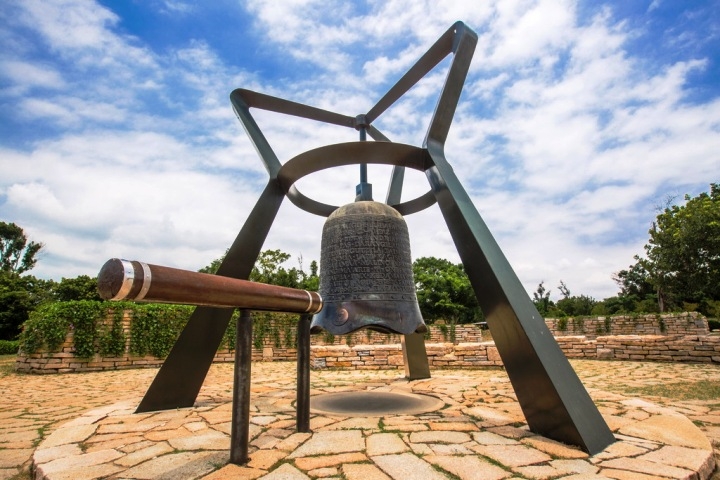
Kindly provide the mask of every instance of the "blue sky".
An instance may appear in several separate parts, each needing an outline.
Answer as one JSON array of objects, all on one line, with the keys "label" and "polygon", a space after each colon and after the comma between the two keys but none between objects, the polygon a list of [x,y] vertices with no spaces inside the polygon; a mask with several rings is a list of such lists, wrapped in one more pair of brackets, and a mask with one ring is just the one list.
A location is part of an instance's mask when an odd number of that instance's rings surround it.
[{"label": "blue sky", "polygon": [[[651,222],[666,199],[706,191],[720,176],[720,1],[622,1],[512,0],[473,2],[399,0],[354,2],[302,0],[193,2],[178,0],[113,1],[69,0],[9,0],[0,13],[0,220],[20,224],[32,239],[46,244],[33,275],[56,279],[96,273],[108,257],[122,257],[196,271],[221,255],[234,239],[267,180],[264,169],[232,111],[227,95],[235,88],[246,88],[354,116],[367,111],[452,23],[461,19],[479,34],[479,41],[446,149],[450,161],[529,293],[543,280],[558,298],[557,286],[562,279],[572,293],[604,298],[618,292],[611,276],[642,254]],[[445,63],[376,121],[376,125],[392,140],[420,146],[445,73]],[[353,130],[252,111],[282,162],[319,145],[357,140]],[[322,219],[285,202],[265,245],[293,254],[292,266],[319,258]],[[436,206],[408,217],[413,257],[436,256],[460,261]],[[358,177],[355,167],[317,173],[299,181],[303,192],[330,204],[351,202]],[[377,199],[383,200],[390,169],[371,166],[369,176]],[[423,174],[409,172],[404,199],[428,190]]]}]

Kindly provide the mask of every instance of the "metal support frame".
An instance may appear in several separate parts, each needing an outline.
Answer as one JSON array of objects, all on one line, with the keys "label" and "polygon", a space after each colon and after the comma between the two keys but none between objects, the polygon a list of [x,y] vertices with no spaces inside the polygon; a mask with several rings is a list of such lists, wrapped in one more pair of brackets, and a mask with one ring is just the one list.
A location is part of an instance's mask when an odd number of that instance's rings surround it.
[{"label": "metal support frame", "polygon": [[234,374],[233,401],[232,409],[231,430],[230,463],[241,465],[247,463],[249,459],[248,455],[249,435],[250,407],[251,371],[252,349],[252,320],[250,311],[243,310],[237,323]]},{"label": "metal support frame", "polygon": [[[477,35],[460,21],[451,27],[364,116],[348,116],[246,90],[236,90],[230,95],[234,110],[257,150],[270,176],[269,183],[225,259],[218,274],[246,279],[285,195],[302,210],[328,217],[337,207],[309,199],[294,186],[295,180],[315,171],[340,165],[378,163],[395,165],[386,202],[404,215],[418,212],[437,202],[469,277],[523,412],[532,431],[550,438],[578,446],[590,454],[598,453],[615,440],[613,435],[536,309],[445,157],[444,147],[477,41]],[[192,405],[218,346],[230,315],[216,309],[198,308],[144,399],[145,411]],[[334,145],[307,152],[281,165],[249,113],[250,106],[350,128],[357,128],[360,117],[368,135],[376,141]],[[371,124],[449,54],[453,58],[422,148],[392,143]],[[400,203],[405,166],[424,171],[431,187],[427,193],[413,200]],[[193,372],[188,382],[187,368]],[[342,152],[340,157],[327,154]]]},{"label": "metal support frame", "polygon": [[427,354],[425,346],[424,337],[422,333],[414,333],[401,337],[401,343],[403,355],[405,371],[405,377],[410,380],[425,379],[431,377],[429,366],[427,359]]},{"label": "metal support frame", "polygon": [[301,315],[298,325],[297,344],[297,380],[296,419],[297,431],[301,433],[310,433],[310,348],[311,344],[310,337],[310,326],[312,315]]},{"label": "metal support frame", "polygon": [[[252,317],[249,310],[243,310],[237,323],[234,374],[233,398],[231,428],[230,463],[241,465],[248,463],[251,378],[252,344]],[[301,315],[298,324],[297,377],[296,420],[296,430],[301,433],[310,433],[310,411],[310,322],[313,315]]]}]

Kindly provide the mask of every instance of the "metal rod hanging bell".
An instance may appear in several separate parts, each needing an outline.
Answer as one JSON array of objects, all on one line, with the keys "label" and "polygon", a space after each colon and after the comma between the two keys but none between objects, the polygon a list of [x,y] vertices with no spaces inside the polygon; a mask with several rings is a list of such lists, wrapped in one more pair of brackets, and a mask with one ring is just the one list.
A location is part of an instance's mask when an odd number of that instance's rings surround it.
[{"label": "metal rod hanging bell", "polygon": [[390,206],[374,201],[357,201],[336,209],[325,222],[322,235],[320,266],[320,293],[323,299],[323,308],[314,318],[311,325],[311,332],[316,333],[323,329],[335,335],[341,335],[365,328],[386,333],[408,334],[425,332],[426,328],[418,305],[412,269],[408,230],[402,215]]}]

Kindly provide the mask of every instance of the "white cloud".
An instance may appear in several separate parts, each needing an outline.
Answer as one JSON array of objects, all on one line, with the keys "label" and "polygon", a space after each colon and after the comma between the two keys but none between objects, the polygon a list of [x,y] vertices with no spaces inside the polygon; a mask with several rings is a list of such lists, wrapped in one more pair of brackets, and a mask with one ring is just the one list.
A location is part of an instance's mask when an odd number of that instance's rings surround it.
[{"label": "white cloud", "polygon": [[114,37],[108,33],[107,27],[114,25],[119,21],[119,17],[111,11],[95,3],[78,0],[67,0],[51,2],[36,0],[23,0],[22,7],[28,14],[22,19],[39,30],[45,37],[51,45],[60,50],[65,49],[96,49],[102,46],[115,43]]},{"label": "white cloud", "polygon": [[551,67],[556,59],[553,50],[564,47],[574,36],[574,26],[575,12],[574,2],[561,2],[550,0],[538,1],[521,1],[499,2],[495,5],[495,16],[488,31],[481,36],[480,46],[486,50],[486,60],[492,67],[511,66],[526,63],[542,62],[545,67]]},{"label": "white cloud", "polygon": [[19,105],[20,109],[18,114],[32,119],[45,119],[54,121],[63,126],[77,126],[85,122],[113,123],[118,124],[126,120],[127,113],[117,106],[102,102],[90,102],[82,99],[69,97],[54,97],[50,99],[30,98],[23,99]]},{"label": "white cloud", "polygon": [[[697,190],[716,180],[720,159],[720,100],[690,103],[685,100],[688,78],[708,66],[708,60],[693,58],[648,69],[646,61],[630,54],[625,44],[635,34],[626,23],[614,23],[607,8],[586,23],[580,22],[575,1],[526,0],[491,2],[372,1],[361,4],[299,0],[284,2],[257,1],[248,6],[257,37],[279,58],[304,62],[302,77],[288,70],[266,74],[228,63],[211,42],[199,36],[161,51],[117,30],[120,18],[108,8],[89,2],[60,1],[16,3],[24,27],[42,36],[44,46],[8,36],[14,48],[2,57],[7,85],[1,93],[12,100],[20,119],[57,132],[20,148],[0,149],[0,215],[25,227],[34,239],[46,243],[46,254],[32,273],[55,277],[95,273],[105,259],[116,255],[197,270],[226,251],[266,183],[265,170],[229,107],[228,93],[241,86],[349,115],[365,112],[454,21],[462,18],[479,33],[479,43],[446,148],[450,162],[529,292],[543,279],[552,290],[563,279],[573,293],[604,297],[617,291],[610,274],[630,265],[634,254],[641,253],[654,206],[669,191]],[[252,112],[281,161],[320,145],[356,140],[356,131],[261,111]],[[377,126],[393,140],[420,145],[444,78],[448,61],[378,119]],[[265,245],[313,260],[319,258],[319,239],[323,219],[302,211],[285,200]],[[460,261],[437,206],[408,217],[414,256],[438,256]],[[297,184],[305,194],[329,204],[351,202],[358,177],[356,166],[309,175]],[[429,189],[422,172],[407,172],[404,201]],[[369,167],[376,199],[383,200],[390,168]],[[183,15],[185,2],[165,2],[154,7]],[[259,48],[249,31],[247,48]],[[49,60],[33,58],[34,50],[42,51]]]},{"label": "white cloud", "polygon": [[[240,223],[238,219],[246,215],[255,199],[257,186],[253,183],[236,183],[233,175],[219,176],[198,169],[192,159],[199,156],[192,146],[180,144],[174,138],[142,133],[130,133],[114,139],[108,135],[86,136],[46,144],[35,150],[30,158],[15,157],[16,163],[1,166],[0,173],[16,180],[1,192],[6,198],[3,210],[14,217],[34,238],[46,243],[46,255],[52,258],[77,256],[78,265],[64,263],[65,272],[50,270],[45,273],[70,277],[85,271],[92,261],[99,270],[103,257],[126,256],[195,269],[204,266],[221,253],[232,240]],[[58,230],[63,231],[65,238],[58,240]],[[209,254],[212,249],[220,253]]]},{"label": "white cloud", "polygon": [[25,93],[28,89],[36,87],[51,89],[51,90],[62,88],[66,85],[61,74],[51,65],[37,64],[23,61],[13,60],[9,60],[0,62],[0,75],[4,76],[20,87],[14,94],[18,94]]},{"label": "white cloud", "polygon": [[186,15],[191,13],[196,9],[196,5],[191,4],[183,1],[169,0],[162,0],[159,2],[160,6],[160,11],[165,14],[172,15]]}]

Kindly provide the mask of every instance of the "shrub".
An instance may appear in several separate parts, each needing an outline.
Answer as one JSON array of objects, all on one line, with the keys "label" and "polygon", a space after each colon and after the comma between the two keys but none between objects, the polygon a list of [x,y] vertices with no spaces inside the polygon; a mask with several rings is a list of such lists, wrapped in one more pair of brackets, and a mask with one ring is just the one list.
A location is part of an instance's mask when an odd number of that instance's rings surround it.
[{"label": "shrub", "polygon": [[107,307],[104,302],[88,301],[73,301],[71,302],[57,302],[44,304],[30,314],[30,318],[25,322],[23,331],[20,337],[20,348],[27,353],[33,353],[39,350],[44,346],[50,351],[57,351],[65,340],[69,332],[72,331],[76,355],[82,358],[88,358],[95,354],[96,320],[107,312]]},{"label": "shrub", "polygon": [[158,358],[163,358],[167,356],[190,317],[194,308],[190,306],[150,304],[135,306],[130,329],[130,352],[141,356],[149,353]]},{"label": "shrub", "polygon": [[20,342],[19,340],[0,340],[0,355],[13,355],[18,353]]},{"label": "shrub", "polygon": [[123,319],[124,309],[115,309],[112,319],[111,325],[101,325],[98,331],[98,351],[101,355],[109,357],[117,357],[125,354],[126,337],[123,328]]},{"label": "shrub", "polygon": [[[140,304],[124,302],[68,301],[49,303],[39,307],[25,324],[19,343],[22,352],[33,353],[46,349],[51,352],[58,351],[71,331],[76,356],[83,358],[89,358],[97,354],[110,357],[123,355],[129,338],[129,353],[142,356],[150,354],[158,358],[166,357],[192,314],[195,307],[163,304]],[[252,312],[253,344],[254,348],[262,348],[267,339],[276,347],[296,348],[297,344],[297,315],[272,312]],[[240,313],[237,309],[233,314],[219,348],[235,349],[236,327]],[[130,310],[132,318],[129,332],[123,331],[123,314]],[[325,336],[327,341],[332,342],[334,337]]]},{"label": "shrub", "polygon": [[[97,353],[106,356],[119,356],[125,353],[126,337],[122,324],[122,318],[124,310],[131,310],[134,318],[131,324],[130,337],[130,352],[139,355],[151,354],[159,358],[165,357],[173,346],[180,332],[187,322],[194,307],[172,305],[136,304],[124,302],[69,301],[48,303],[36,309],[25,323],[19,342],[21,350],[27,353],[34,353],[44,348],[51,352],[57,352],[71,331],[75,354],[81,358],[91,358]],[[110,323],[107,323],[108,312],[114,312]]]}]

